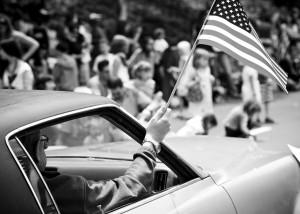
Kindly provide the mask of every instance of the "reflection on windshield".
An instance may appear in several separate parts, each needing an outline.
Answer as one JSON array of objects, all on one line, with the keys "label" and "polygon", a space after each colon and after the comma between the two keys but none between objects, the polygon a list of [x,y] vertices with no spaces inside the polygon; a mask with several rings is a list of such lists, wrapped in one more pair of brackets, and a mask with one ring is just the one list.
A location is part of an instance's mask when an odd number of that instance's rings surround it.
[{"label": "reflection on windshield", "polygon": [[128,140],[130,139],[129,136],[105,119],[98,116],[90,116],[77,119],[51,126],[41,130],[42,134],[47,135],[50,140],[50,146],[54,146],[57,148],[71,147],[78,146],[90,146],[99,145],[112,142],[118,142]]}]

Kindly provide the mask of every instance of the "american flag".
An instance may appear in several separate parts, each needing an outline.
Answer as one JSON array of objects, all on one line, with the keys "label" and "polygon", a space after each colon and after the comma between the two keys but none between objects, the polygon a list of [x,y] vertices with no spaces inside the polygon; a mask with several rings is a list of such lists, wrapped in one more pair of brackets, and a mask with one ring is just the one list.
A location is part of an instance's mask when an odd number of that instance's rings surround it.
[{"label": "american flag", "polygon": [[247,65],[255,69],[260,73],[269,77],[273,80],[286,92],[287,75],[273,59],[268,54],[262,44],[256,32],[250,22],[242,6],[238,0],[216,0],[212,6],[210,11],[197,38],[197,44],[206,44],[217,48],[225,52],[240,61],[245,65]]}]

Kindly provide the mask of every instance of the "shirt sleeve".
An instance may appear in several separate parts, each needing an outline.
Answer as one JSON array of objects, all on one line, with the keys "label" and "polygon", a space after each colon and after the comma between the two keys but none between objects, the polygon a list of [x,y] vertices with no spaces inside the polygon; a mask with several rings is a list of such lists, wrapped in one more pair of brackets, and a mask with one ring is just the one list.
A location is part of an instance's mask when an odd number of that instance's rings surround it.
[{"label": "shirt sleeve", "polygon": [[107,211],[130,202],[136,201],[149,195],[150,195],[152,183],[154,168],[156,164],[156,154],[153,149],[145,146],[142,146],[140,150],[134,154],[134,160],[124,175],[113,180],[101,181],[97,182],[88,180],[84,180],[85,192],[84,204],[84,208],[86,212],[94,211],[97,207]]}]

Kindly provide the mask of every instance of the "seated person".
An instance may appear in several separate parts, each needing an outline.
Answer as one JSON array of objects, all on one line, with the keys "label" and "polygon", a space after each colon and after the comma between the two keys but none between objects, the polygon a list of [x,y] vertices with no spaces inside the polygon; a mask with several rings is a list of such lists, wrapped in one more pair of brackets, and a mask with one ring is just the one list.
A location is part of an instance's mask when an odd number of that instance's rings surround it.
[{"label": "seated person", "polygon": [[188,120],[184,126],[182,128],[177,131],[176,135],[181,136],[200,135],[208,135],[209,130],[214,127],[217,126],[217,120],[214,114],[207,114],[202,117],[203,116],[198,115]]},{"label": "seated person", "polygon": [[87,180],[81,176],[71,175],[63,175],[56,172],[46,172],[45,169],[47,161],[46,155],[44,149],[47,148],[48,139],[44,136],[40,136],[40,131],[34,132],[30,134],[20,137],[20,140],[35,162],[37,166],[42,173],[47,184],[62,214],[63,213],[100,213],[104,211],[110,210],[127,203],[139,200],[150,195],[153,176],[157,153],[159,152],[159,144],[170,130],[170,124],[169,119],[171,111],[167,109],[165,114],[165,108],[161,107],[157,112],[150,120],[146,129],[146,136],[140,149],[134,155],[134,159],[131,165],[124,175],[118,178],[112,180],[98,181]]},{"label": "seated person", "polygon": [[260,105],[257,101],[253,100],[249,100],[242,105],[237,106],[232,109],[227,116],[224,121],[226,136],[230,137],[234,137],[247,138],[251,137],[248,126],[249,122],[253,121],[253,118],[256,118],[256,115],[260,113],[261,109]]}]

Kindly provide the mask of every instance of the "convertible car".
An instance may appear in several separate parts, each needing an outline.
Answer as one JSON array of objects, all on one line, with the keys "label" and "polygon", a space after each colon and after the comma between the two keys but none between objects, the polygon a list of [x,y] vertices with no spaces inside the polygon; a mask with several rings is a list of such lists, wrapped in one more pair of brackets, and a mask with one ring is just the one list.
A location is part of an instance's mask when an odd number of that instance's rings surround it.
[{"label": "convertible car", "polygon": [[[46,171],[56,171],[62,174],[79,175],[92,180],[105,180],[122,176],[132,162],[133,153],[139,148],[145,135],[145,128],[138,121],[112,100],[98,96],[67,92],[1,90],[0,95],[0,135],[1,139],[0,148],[0,186],[1,213],[28,213],[32,214],[41,213],[51,214],[60,213],[60,209],[52,195],[40,172],[19,138],[25,134],[38,130],[49,138],[49,147],[46,151],[47,157],[47,164]],[[268,213],[277,214],[300,213],[300,169],[297,155],[265,151],[259,148],[254,141],[243,139],[205,137],[201,136],[185,137],[173,137],[169,136],[162,143],[153,178],[152,188],[150,196],[137,201],[130,202],[107,212],[115,214],[124,213],[131,214],[135,213],[210,214],[264,214]]]}]

